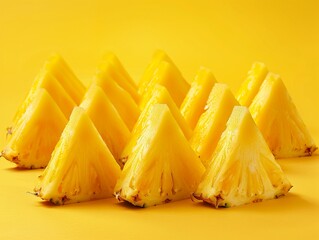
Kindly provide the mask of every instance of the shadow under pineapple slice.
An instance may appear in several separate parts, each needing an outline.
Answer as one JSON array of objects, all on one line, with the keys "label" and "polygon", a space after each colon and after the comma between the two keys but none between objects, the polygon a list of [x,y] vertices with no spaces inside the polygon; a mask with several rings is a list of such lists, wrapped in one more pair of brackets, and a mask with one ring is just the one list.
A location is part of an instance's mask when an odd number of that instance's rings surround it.
[{"label": "shadow under pineapple slice", "polygon": [[175,102],[178,108],[179,108],[187,93],[190,87],[190,86],[182,76],[178,69],[171,63],[165,61],[161,61],[155,71],[147,87],[141,96],[141,100],[139,106],[142,110],[147,104],[147,103],[151,97],[152,90],[156,84],[160,84],[166,88]]},{"label": "shadow under pineapple slice", "polygon": [[15,163],[22,168],[41,168],[46,166],[50,159],[51,154],[67,122],[66,118],[60,109],[50,95],[45,89],[40,88],[36,90],[32,101],[28,106],[20,121],[19,125],[15,128],[11,136],[9,137],[5,147],[1,154],[6,159]]},{"label": "shadow under pineapple slice", "polygon": [[64,130],[58,143],[55,148],[50,161],[47,167],[39,178],[38,183],[34,190],[35,194],[44,200],[50,201],[55,204],[66,204],[87,201],[97,199],[112,197],[113,190],[121,171],[119,166],[113,157],[91,120],[82,108],[76,106],[71,115],[70,120]]},{"label": "shadow under pineapple slice", "polygon": [[192,134],[192,131],[179,111],[175,103],[168,92],[166,88],[158,84],[154,88],[152,92],[152,96],[149,101],[147,105],[141,113],[131,133],[131,136],[129,141],[121,155],[121,160],[122,164],[126,163],[128,156],[139,140],[142,130],[146,127],[148,118],[152,112],[152,109],[155,104],[166,104],[170,110],[171,113],[181,129],[186,139],[190,138]]},{"label": "shadow under pineapple slice", "polygon": [[243,106],[235,106],[233,111],[227,123],[227,127],[220,139],[211,161],[197,189],[193,195],[195,198],[206,202],[216,207],[232,207],[250,203],[259,202],[264,200],[277,198],[281,196],[286,195],[292,186],[287,179],[281,168],[274,158],[262,135],[253,120],[247,108]]},{"label": "shadow under pineapple slice", "polygon": [[96,74],[93,80],[93,84],[101,87],[114,106],[117,110],[119,114],[131,132],[140,114],[140,110],[138,106],[130,94],[121,87],[116,83],[111,76],[103,74],[102,72]]},{"label": "shadow under pineapple slice", "polygon": [[113,105],[100,87],[93,84],[88,90],[80,106],[83,108],[92,121],[117,162],[122,166],[122,164],[119,160],[122,152],[130,136],[130,132],[126,125]]},{"label": "shadow under pineapple slice", "polygon": [[100,74],[111,77],[112,79],[116,81],[119,86],[129,93],[136,103],[138,103],[140,98],[138,93],[137,90],[137,86],[124,68],[120,61],[119,60],[112,52],[105,54],[101,62],[98,67],[98,74]]},{"label": "shadow under pineapple slice", "polygon": [[210,93],[213,87],[216,82],[215,78],[211,71],[207,68],[201,67],[197,73],[185,98],[184,99],[180,108],[181,113],[190,127],[194,129],[197,123],[200,116],[204,111],[205,105],[208,99]]},{"label": "shadow under pineapple slice", "polygon": [[152,57],[151,61],[147,67],[140,80],[138,84],[138,93],[142,96],[147,88],[153,76],[161,62],[164,61],[171,63],[173,66],[174,64],[174,68],[178,70],[176,66],[168,55],[162,50],[158,50],[156,51],[155,51]]},{"label": "shadow under pineapple slice", "polygon": [[257,93],[258,93],[260,87],[265,78],[268,73],[268,70],[265,64],[260,62],[255,62],[250,69],[246,78],[240,87],[237,93],[237,99],[238,101],[241,105],[249,107]]},{"label": "shadow under pineapple slice", "polygon": [[213,88],[209,96],[207,103],[205,107],[205,112],[201,115],[195,128],[192,136],[190,140],[190,144],[195,152],[199,155],[201,160],[205,167],[207,167],[211,159],[211,157],[216,147],[220,137],[223,131],[225,130],[227,121],[231,113],[234,106],[239,105],[229,88],[226,84],[216,83]]},{"label": "shadow under pineapple slice", "polygon": [[252,115],[258,127],[262,133],[269,147],[277,159],[278,158],[297,157],[306,156],[310,156],[317,148],[309,132],[299,114],[284,84],[279,75],[269,73],[263,83],[258,93],[249,108]]},{"label": "shadow under pineapple slice", "polygon": [[189,198],[191,193],[195,190],[205,169],[190,146],[182,131],[171,113],[167,105],[163,104],[155,104],[152,109],[138,140],[132,151],[128,156],[128,160],[124,167],[120,178],[115,187],[115,195],[120,200],[127,201],[137,206],[143,207],[147,207],[179,200]]}]

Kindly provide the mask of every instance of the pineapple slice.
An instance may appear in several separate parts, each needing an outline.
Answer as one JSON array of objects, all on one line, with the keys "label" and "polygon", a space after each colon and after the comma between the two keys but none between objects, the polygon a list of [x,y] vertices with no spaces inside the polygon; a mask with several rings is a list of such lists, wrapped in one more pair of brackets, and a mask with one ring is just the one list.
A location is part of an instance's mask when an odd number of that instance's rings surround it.
[{"label": "pineapple slice", "polygon": [[271,150],[276,158],[284,158],[293,157],[310,156],[317,148],[298,112],[286,88],[279,75],[270,73],[263,83],[258,93],[250,106],[250,111],[256,123],[263,135]]},{"label": "pineapple slice", "polygon": [[50,159],[51,154],[67,122],[66,118],[55,102],[46,90],[40,88],[34,93],[34,97],[32,101],[21,118],[20,124],[15,129],[13,133],[10,137],[4,149],[1,154],[6,159],[15,163],[22,168],[41,168],[46,166]]},{"label": "pineapple slice", "polygon": [[139,101],[139,96],[137,91],[137,87],[118,59],[113,53],[109,53],[104,56],[104,57],[101,63],[98,68],[98,74],[104,75],[109,77],[116,81],[119,86],[128,92],[135,101],[137,104]]},{"label": "pineapple slice", "polygon": [[178,70],[174,65],[170,63],[165,61],[161,61],[158,66],[155,72],[143,94],[140,103],[140,108],[143,109],[147,104],[147,103],[151,97],[152,90],[156,84],[160,84],[167,88],[167,89],[178,107],[180,106],[188,91],[190,87],[189,85],[182,76]]},{"label": "pineapple slice", "polygon": [[128,156],[128,160],[123,170],[120,178],[115,187],[115,194],[118,199],[127,201],[137,206],[146,207],[166,203],[183,199],[190,197],[190,193],[195,190],[205,169],[204,167],[191,148],[184,135],[171,113],[167,105],[163,104],[155,104],[152,109],[145,126],[140,135],[139,140]]},{"label": "pineapple slice", "polygon": [[171,59],[165,52],[161,50],[157,50],[153,55],[152,59],[150,63],[147,67],[141,79],[138,84],[138,91],[140,95],[143,95],[151,80],[159,65],[162,61],[165,61],[170,63],[173,64],[176,69],[178,69],[177,68]]},{"label": "pineapple slice", "polygon": [[122,164],[126,163],[128,156],[133,150],[133,149],[139,140],[141,133],[145,127],[148,119],[151,113],[152,107],[156,104],[166,104],[169,108],[172,114],[182,131],[187,140],[192,136],[192,131],[179,111],[175,103],[172,99],[166,88],[162,86],[157,84],[154,88],[152,92],[152,97],[149,101],[147,105],[141,113],[139,118],[132,131],[130,140],[124,149],[121,156],[121,160]]},{"label": "pineapple slice", "polygon": [[281,168],[274,158],[262,135],[255,124],[247,108],[243,106],[235,106],[233,111],[227,123],[227,128],[223,133],[212,158],[212,160],[203,177],[201,182],[193,195],[197,199],[202,200],[216,207],[230,207],[237,206],[249,203],[258,202],[268,199],[273,199],[287,194],[291,187],[291,185],[284,174]]},{"label": "pineapple slice", "polygon": [[119,160],[122,152],[130,136],[130,132],[126,125],[113,105],[99,86],[92,85],[87,92],[80,106],[85,110],[87,114],[90,118],[99,132],[102,138],[118,163],[121,164]]},{"label": "pineapple slice", "polygon": [[217,145],[219,139],[222,133],[226,127],[226,123],[231,113],[234,106],[239,105],[237,101],[226,84],[216,83],[213,88],[210,94],[205,108],[205,112],[201,115],[196,126],[194,130],[193,135],[190,140],[190,144],[195,151],[200,157],[205,167],[207,167],[210,161],[212,155]]},{"label": "pineapple slice", "polygon": [[140,110],[138,106],[134,100],[129,93],[119,86],[111,77],[101,74],[97,74],[93,80],[93,84],[95,84],[103,89],[105,93],[112,103],[127,126],[130,131],[132,130],[140,114]]},{"label": "pineapple slice", "polygon": [[249,107],[257,93],[268,72],[268,70],[265,64],[260,62],[255,62],[252,66],[248,73],[248,75],[246,79],[242,84],[237,94],[237,99],[238,101],[241,105]]},{"label": "pineapple slice", "polygon": [[67,119],[71,115],[72,110],[76,104],[73,100],[67,93],[56,78],[49,72],[43,69],[37,76],[26,98],[22,104],[17,111],[12,124],[12,127],[8,128],[10,135],[14,130],[15,126],[18,126],[20,121],[22,120],[22,117],[29,105],[33,101],[36,91],[41,88],[46,89],[60,108],[64,114]]},{"label": "pineapple slice", "polygon": [[201,67],[196,75],[194,80],[191,85],[191,87],[181,105],[180,110],[186,121],[192,129],[194,129],[200,116],[204,112],[204,108],[210,92],[212,88],[216,82],[215,78],[211,71],[207,68]]},{"label": "pineapple slice", "polygon": [[86,201],[96,199],[107,198],[112,196],[113,190],[121,171],[119,167],[91,120],[82,108],[76,106],[71,115],[70,120],[64,130],[59,141],[54,150],[50,161],[47,167],[39,179],[38,183],[34,190],[36,195],[43,199],[59,205]]},{"label": "pineapple slice", "polygon": [[82,83],[78,79],[61,56],[57,54],[51,56],[45,64],[43,68],[47,71],[49,72],[58,80],[65,90],[71,97],[77,105],[80,104],[85,93],[86,89]]}]

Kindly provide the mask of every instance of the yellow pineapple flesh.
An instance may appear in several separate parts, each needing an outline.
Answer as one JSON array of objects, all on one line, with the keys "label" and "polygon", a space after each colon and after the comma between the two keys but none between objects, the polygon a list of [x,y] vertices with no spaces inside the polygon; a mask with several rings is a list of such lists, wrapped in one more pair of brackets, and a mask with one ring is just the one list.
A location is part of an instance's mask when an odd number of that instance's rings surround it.
[{"label": "yellow pineapple flesh", "polygon": [[92,121],[117,162],[121,165],[120,156],[130,136],[130,132],[128,128],[113,105],[100,87],[93,84],[88,90],[80,106],[83,108]]},{"label": "yellow pineapple flesh", "polygon": [[252,115],[258,127],[262,133],[271,150],[276,158],[284,158],[293,157],[310,156],[317,148],[314,141],[299,114],[284,84],[279,75],[278,75],[272,73],[268,74],[259,91],[249,108]]},{"label": "yellow pineapple flesh", "polygon": [[209,94],[213,87],[216,82],[215,78],[211,71],[207,68],[201,67],[198,72],[193,82],[192,81],[191,87],[181,105],[180,110],[186,121],[192,129],[194,129],[200,116],[204,111],[205,106],[209,96]]},{"label": "yellow pineapple flesh", "polygon": [[147,67],[140,80],[138,84],[138,93],[141,95],[143,95],[151,80],[159,65],[163,60],[172,64],[177,68],[171,59],[165,52],[161,50],[157,50],[153,55],[151,61]]},{"label": "yellow pineapple flesh", "polygon": [[189,85],[174,65],[170,63],[165,61],[161,61],[158,66],[153,75],[141,98],[140,104],[139,105],[142,110],[147,104],[147,103],[151,97],[152,90],[157,83],[167,88],[168,91],[178,107],[181,105],[190,87]]},{"label": "yellow pineapple flesh", "polygon": [[48,166],[38,180],[38,182],[34,190],[36,195],[43,199],[58,205],[80,202],[91,200],[111,197],[113,192],[114,187],[121,171],[119,166],[113,157],[91,120],[82,108],[76,106],[71,115],[70,120],[64,130],[58,143],[55,148]]},{"label": "yellow pineapple flesh", "polygon": [[60,55],[56,54],[53,54],[48,60],[45,64],[43,68],[44,69],[49,72],[58,80],[65,90],[70,96],[77,105],[80,104],[85,93],[86,89],[82,82],[78,79],[70,68],[65,61]]},{"label": "yellow pineapple flesh", "polygon": [[124,68],[118,58],[112,53],[107,53],[104,57],[98,68],[98,70],[97,74],[98,74],[110,77],[119,84],[119,86],[129,93],[131,96],[135,101],[137,104],[139,101],[139,95],[137,91],[137,86]]},{"label": "yellow pineapple flesh", "polygon": [[129,154],[127,163],[125,165],[120,178],[115,187],[115,194],[118,199],[126,201],[140,207],[147,207],[179,200],[191,197],[189,194],[195,190],[205,169],[190,146],[188,142],[171,113],[166,104],[155,104],[152,109],[145,126],[140,135],[139,140]]},{"label": "yellow pineapple flesh", "polygon": [[209,96],[206,107],[204,113],[200,117],[191,137],[190,142],[191,146],[199,156],[204,165],[207,167],[210,161],[212,155],[216,147],[220,137],[223,131],[225,130],[227,121],[231,113],[234,106],[239,105],[229,88],[226,84],[216,83],[213,88]]},{"label": "yellow pineapple flesh", "polygon": [[145,127],[147,123],[147,119],[149,118],[152,109],[155,104],[166,104],[169,108],[171,113],[181,129],[186,139],[190,138],[192,134],[192,131],[179,111],[175,103],[172,99],[166,88],[162,86],[157,84],[154,88],[152,92],[152,96],[147,105],[141,113],[139,118],[136,123],[132,131],[130,140],[124,149],[121,156],[121,160],[122,164],[126,164],[128,154],[132,151],[136,144],[139,139],[141,133]]},{"label": "yellow pineapple flesh", "polygon": [[130,131],[132,130],[140,114],[140,110],[138,106],[134,100],[129,93],[119,86],[111,77],[97,74],[93,80],[93,84],[95,84],[103,89],[105,93],[112,103],[127,126]]},{"label": "yellow pineapple flesh", "polygon": [[242,84],[239,89],[236,96],[238,101],[241,105],[249,107],[257,93],[268,72],[268,70],[265,64],[260,62],[255,62],[252,66],[248,73],[247,77]]},{"label": "yellow pineapple flesh", "polygon": [[216,207],[232,207],[250,203],[259,202],[264,200],[277,198],[287,194],[291,187],[291,185],[279,165],[274,158],[262,135],[253,120],[247,108],[243,106],[235,106],[233,111],[227,123],[227,127],[220,139],[211,161],[197,189],[192,195],[196,198],[206,202]]},{"label": "yellow pineapple flesh", "polygon": [[34,94],[33,100],[28,106],[25,112],[21,118],[18,126],[16,126],[11,136],[8,137],[6,145],[1,154],[4,158],[17,164],[18,167],[25,168],[41,168],[46,166],[50,159],[51,154],[67,122],[67,120],[63,113],[49,94],[45,89],[39,88]]}]

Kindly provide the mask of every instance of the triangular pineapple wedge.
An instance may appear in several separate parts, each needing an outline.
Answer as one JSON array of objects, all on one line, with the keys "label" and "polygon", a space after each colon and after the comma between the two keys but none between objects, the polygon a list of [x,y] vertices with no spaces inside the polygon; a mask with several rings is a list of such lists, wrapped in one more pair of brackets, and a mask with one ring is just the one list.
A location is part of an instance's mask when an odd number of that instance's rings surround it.
[{"label": "triangular pineapple wedge", "polygon": [[148,119],[151,113],[152,113],[152,109],[155,104],[166,104],[170,110],[171,113],[181,129],[187,140],[192,136],[192,131],[179,111],[175,103],[172,99],[166,88],[162,86],[157,84],[154,88],[152,92],[152,96],[149,101],[147,105],[141,113],[132,131],[131,137],[129,142],[125,147],[122,153],[121,158],[122,165],[126,163],[128,156],[133,150],[133,149],[139,140],[141,133],[147,124]]},{"label": "triangular pineapple wedge", "polygon": [[243,106],[245,106],[249,107],[257,93],[262,83],[266,77],[267,73],[268,75],[268,70],[265,64],[260,62],[254,62],[252,66],[248,73],[247,77],[242,84],[239,89],[237,93],[237,99],[239,103]]},{"label": "triangular pineapple wedge", "polygon": [[45,64],[43,68],[44,69],[53,75],[60,83],[68,94],[69,94],[76,104],[80,104],[85,93],[86,89],[82,83],[75,75],[65,61],[60,55],[56,54],[53,54],[48,60]]},{"label": "triangular pineapple wedge", "polygon": [[258,127],[262,133],[271,150],[276,158],[298,157],[305,156],[310,156],[317,148],[309,132],[299,114],[284,84],[279,75],[269,73],[249,108],[252,115]]},{"label": "triangular pineapple wedge", "polygon": [[130,132],[126,125],[113,105],[100,87],[93,84],[89,89],[85,95],[80,107],[82,107],[90,118],[99,132],[102,138],[106,144],[116,160],[120,163],[119,159],[122,152],[130,136]]},{"label": "triangular pineapple wedge", "polygon": [[128,160],[123,170],[120,178],[115,187],[115,194],[118,199],[127,201],[137,206],[146,207],[166,203],[183,199],[190,197],[190,193],[195,190],[204,171],[204,167],[191,148],[166,104],[156,104],[153,107],[145,127],[142,131],[139,140],[131,152],[128,156]]},{"label": "triangular pineapple wedge", "polygon": [[32,102],[36,92],[38,89],[43,88],[47,90],[47,91],[57,104],[67,119],[69,117],[73,109],[76,104],[73,100],[67,93],[58,80],[49,72],[45,70],[41,70],[37,76],[26,98],[16,113],[12,125],[8,130],[11,135],[14,130],[15,126],[19,125],[19,121],[22,120],[22,117],[31,102]]},{"label": "triangular pineapple wedge", "polygon": [[112,103],[127,126],[130,131],[132,130],[140,114],[140,110],[138,106],[134,100],[129,93],[119,86],[110,76],[106,76],[102,74],[97,74],[93,80],[93,84],[95,84],[103,89],[105,93]]},{"label": "triangular pineapple wedge", "polygon": [[111,197],[113,192],[114,187],[121,171],[119,166],[116,162],[91,120],[82,108],[76,106],[71,115],[70,120],[64,130],[58,143],[55,148],[50,161],[47,167],[41,176],[39,176],[39,181],[34,190],[36,195],[43,199],[59,205],[86,201],[91,200]]},{"label": "triangular pineapple wedge", "polygon": [[112,53],[107,53],[104,57],[98,67],[98,73],[96,74],[99,74],[110,77],[117,82],[118,85],[128,92],[135,101],[137,103],[139,102],[139,98],[140,98],[137,91],[137,87],[122,65],[117,57]]},{"label": "triangular pineapple wedge", "polygon": [[234,106],[239,105],[229,88],[226,84],[216,83],[213,88],[210,94],[205,108],[205,112],[201,115],[191,137],[190,142],[191,146],[200,157],[203,164],[207,167],[210,161],[212,155],[216,147],[220,137],[223,131],[225,130],[227,121],[231,113]]},{"label": "triangular pineapple wedge", "polygon": [[209,96],[210,91],[216,82],[215,78],[211,71],[207,68],[201,67],[196,75],[194,80],[191,85],[191,87],[181,105],[180,110],[186,121],[192,129],[194,129],[200,116],[204,112],[204,108]]},{"label": "triangular pineapple wedge", "polygon": [[178,70],[174,65],[170,63],[165,61],[161,61],[158,66],[155,72],[143,94],[139,105],[142,110],[147,104],[147,103],[151,97],[152,90],[156,84],[160,84],[167,88],[168,91],[179,108],[186,95],[190,87],[191,86],[187,83]]},{"label": "triangular pineapple wedge", "polygon": [[193,195],[197,199],[202,200],[216,207],[231,207],[280,197],[287,194],[291,187],[291,185],[287,179],[281,168],[274,158],[262,135],[255,124],[247,108],[243,106],[236,106],[233,111],[227,123],[227,128],[223,133],[209,165],[197,189]]},{"label": "triangular pineapple wedge", "polygon": [[67,122],[67,120],[63,113],[49,94],[45,89],[40,88],[35,93],[32,101],[21,118],[20,124],[15,129],[11,136],[9,137],[5,147],[1,154],[6,159],[15,163],[22,168],[41,168],[46,166],[50,159],[51,154]]},{"label": "triangular pineapple wedge", "polygon": [[138,84],[138,91],[140,95],[143,95],[151,80],[159,65],[162,61],[165,61],[170,63],[174,65],[176,69],[178,69],[177,68],[169,56],[162,50],[157,50],[153,55],[151,61],[147,67]]}]

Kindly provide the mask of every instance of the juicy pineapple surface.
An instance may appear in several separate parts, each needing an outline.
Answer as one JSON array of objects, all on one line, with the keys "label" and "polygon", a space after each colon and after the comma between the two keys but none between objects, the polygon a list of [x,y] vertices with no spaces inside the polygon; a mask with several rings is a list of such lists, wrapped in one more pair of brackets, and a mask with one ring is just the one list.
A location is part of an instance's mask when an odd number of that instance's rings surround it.
[{"label": "juicy pineapple surface", "polygon": [[265,64],[260,62],[255,62],[252,66],[248,73],[247,77],[240,87],[239,91],[237,93],[237,99],[238,101],[241,105],[249,107],[257,93],[265,78],[268,73],[268,70]]},{"label": "juicy pineapple surface", "polygon": [[134,100],[128,92],[121,87],[108,75],[106,75],[102,72],[97,73],[92,83],[95,84],[103,89],[105,93],[112,103],[117,110],[119,114],[131,132],[140,114],[140,110],[138,106]]},{"label": "juicy pineapple surface", "polygon": [[33,99],[22,116],[19,125],[15,127],[12,133],[7,140],[6,146],[2,152],[2,156],[18,165],[18,167],[25,168],[41,168],[46,166],[50,159],[51,154],[67,122],[67,120],[62,112],[50,95],[45,89],[39,88],[34,94]]},{"label": "juicy pineapple surface", "polygon": [[130,132],[128,128],[113,105],[100,87],[93,84],[89,89],[86,94],[80,106],[84,109],[94,124],[106,144],[116,160],[121,166],[120,156],[130,136]]},{"label": "juicy pineapple surface", "polygon": [[204,167],[191,148],[178,125],[167,106],[163,104],[155,104],[146,122],[145,128],[141,131],[139,139],[128,156],[127,164],[126,162],[120,178],[115,187],[115,194],[118,199],[127,201],[137,206],[144,207],[152,206],[182,199],[190,197],[190,193],[194,191],[204,171]]},{"label": "juicy pineapple surface", "polygon": [[161,61],[158,66],[153,75],[149,83],[144,92],[141,96],[141,100],[139,105],[140,109],[144,109],[152,95],[152,91],[155,85],[158,84],[163,85],[168,91],[178,107],[181,105],[190,87],[190,86],[183,77],[177,68],[171,63],[165,61]]},{"label": "juicy pineapple surface", "polygon": [[227,121],[231,113],[234,106],[239,105],[229,88],[226,84],[216,83],[213,88],[210,94],[205,108],[205,112],[201,115],[191,137],[190,142],[191,146],[200,157],[202,163],[206,166],[208,166],[212,155],[217,145],[219,139],[223,131],[225,130]]},{"label": "juicy pineapple surface", "polygon": [[98,68],[98,74],[103,74],[110,77],[117,82],[117,84],[131,95],[131,96],[135,101],[137,104],[139,101],[139,95],[137,91],[137,86],[124,68],[123,66],[117,57],[113,53],[109,53],[105,55],[104,56]]},{"label": "juicy pineapple surface", "polygon": [[161,50],[157,50],[153,55],[151,61],[147,67],[140,80],[138,84],[138,93],[141,95],[143,95],[148,86],[150,82],[153,77],[154,73],[156,72],[159,65],[162,61],[165,61],[170,63],[174,65],[176,69],[178,69],[177,68],[171,59],[165,52]]},{"label": "juicy pineapple surface", "polygon": [[172,99],[166,88],[158,84],[154,88],[152,92],[152,96],[147,105],[141,113],[131,133],[131,137],[128,143],[125,147],[121,155],[121,161],[124,166],[128,158],[127,156],[131,153],[133,149],[139,140],[142,130],[147,126],[147,122],[152,112],[153,106],[156,104],[166,104],[170,110],[171,113],[181,129],[187,140],[192,136],[192,131],[181,114],[175,103]]},{"label": "juicy pineapple surface", "polygon": [[317,148],[309,132],[299,114],[284,84],[279,75],[270,73],[268,74],[259,91],[249,108],[252,115],[258,127],[262,133],[271,150],[276,158],[282,158],[306,156],[310,156]]},{"label": "juicy pineapple surface", "polygon": [[215,78],[211,71],[207,68],[201,67],[196,75],[186,96],[181,105],[180,109],[181,113],[191,128],[194,129],[197,123],[200,116],[204,111],[205,106],[207,99],[208,101],[209,94],[212,88],[216,82]]},{"label": "juicy pineapple surface", "polygon": [[71,115],[70,120],[64,130],[58,143],[55,148],[50,161],[47,167],[41,176],[39,176],[39,181],[34,190],[36,195],[45,200],[50,201],[55,204],[66,204],[91,200],[111,197],[116,182],[120,174],[120,168],[90,119],[82,108],[76,106]]},{"label": "juicy pineapple surface", "polygon": [[220,139],[211,161],[197,189],[193,195],[197,199],[202,200],[216,207],[228,207],[237,206],[249,203],[258,202],[268,199],[273,199],[287,194],[291,186],[278,163],[275,160],[262,135],[255,124],[247,108],[242,106],[235,106],[233,111],[227,123],[227,127]]}]

